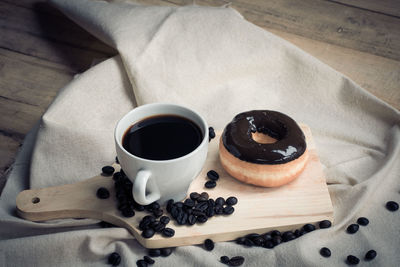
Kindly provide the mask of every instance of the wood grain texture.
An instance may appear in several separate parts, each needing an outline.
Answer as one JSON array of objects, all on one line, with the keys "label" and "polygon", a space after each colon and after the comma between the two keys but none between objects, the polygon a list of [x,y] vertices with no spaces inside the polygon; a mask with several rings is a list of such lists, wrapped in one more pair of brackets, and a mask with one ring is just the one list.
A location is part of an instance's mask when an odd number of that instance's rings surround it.
[{"label": "wood grain texture", "polygon": [[[293,43],[355,81],[373,94],[400,110],[399,74],[400,70],[398,57],[399,53],[400,2],[396,0],[383,0],[379,1],[369,0],[332,0],[328,1],[314,0],[297,1],[293,0],[273,1],[251,0],[233,0],[231,5],[241,12],[247,20]],[[116,51],[99,41],[66,17],[59,11],[48,4],[46,0],[0,0],[0,98],[3,104],[0,108],[0,129],[4,136],[17,136],[22,139],[34,122],[40,118],[52,97],[62,87],[77,73],[84,71],[91,66],[93,62],[115,55]],[[157,5],[179,5],[192,4],[193,0],[131,0],[140,4]],[[196,0],[195,4],[221,6],[230,2],[223,0]],[[33,77],[31,82],[23,77]],[[49,82],[50,77],[54,77],[54,81]]]},{"label": "wood grain texture", "polygon": [[346,6],[356,7],[371,11],[373,12],[380,13],[393,16],[400,17],[400,1],[396,0],[378,0],[380,1],[374,0],[328,0],[332,2],[340,3]]},{"label": "wood grain texture", "polygon": [[[140,220],[148,213],[142,212],[136,212],[136,216],[129,218],[122,217],[117,209],[113,180],[109,177],[97,176],[79,183],[42,189],[25,190],[19,194],[16,201],[18,214],[23,218],[34,221],[65,218],[92,218],[102,220],[128,229],[143,246],[149,248],[172,247],[204,243],[204,239],[211,238],[216,242],[232,240],[250,233],[263,233],[273,229],[285,230],[294,229],[308,223],[315,223],[325,219],[333,221],[333,208],[323,172],[309,128],[303,125],[302,128],[305,134],[310,157],[306,167],[302,174],[294,181],[286,185],[276,188],[266,188],[245,184],[233,178],[226,173],[220,164],[218,154],[218,142],[220,133],[209,143],[209,150],[206,162],[200,174],[192,183],[188,192],[200,192],[207,191],[211,198],[236,196],[238,200],[233,214],[228,216],[221,215],[212,217],[204,224],[196,224],[192,226],[179,225],[172,221],[167,225],[175,230],[175,235],[171,238],[166,238],[158,234],[149,239],[143,238],[138,227]],[[216,170],[220,175],[216,189],[207,189],[203,186],[206,180],[206,173],[211,169]],[[99,187],[106,187],[110,192],[111,197],[107,199],[100,199],[96,198],[96,192]]]}]

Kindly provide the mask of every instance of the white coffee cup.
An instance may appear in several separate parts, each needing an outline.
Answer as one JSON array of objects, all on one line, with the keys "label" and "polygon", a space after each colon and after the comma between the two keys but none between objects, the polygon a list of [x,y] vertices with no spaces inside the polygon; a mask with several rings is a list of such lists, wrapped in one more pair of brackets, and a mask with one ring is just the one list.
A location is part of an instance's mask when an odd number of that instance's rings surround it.
[{"label": "white coffee cup", "polygon": [[[170,199],[176,201],[184,199],[187,193],[188,188],[193,180],[200,172],[205,162],[208,150],[208,126],[204,118],[196,112],[183,106],[163,103],[154,103],[140,106],[132,110],[128,113],[117,123],[114,134],[117,154],[121,167],[125,173],[133,183],[133,187],[132,191],[135,201],[144,206],[158,200],[161,204]],[[203,138],[199,146],[189,153],[181,157],[167,160],[152,160],[139,157],[128,152],[122,145],[122,139],[126,130],[136,123],[141,121],[149,117],[158,115],[177,115],[188,119],[196,124],[202,132]]]}]

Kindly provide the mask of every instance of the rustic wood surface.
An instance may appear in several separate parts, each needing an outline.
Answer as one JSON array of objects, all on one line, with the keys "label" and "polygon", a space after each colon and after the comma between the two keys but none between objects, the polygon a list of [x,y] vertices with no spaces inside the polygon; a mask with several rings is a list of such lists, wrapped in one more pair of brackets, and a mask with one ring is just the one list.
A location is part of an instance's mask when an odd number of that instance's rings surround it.
[{"label": "rustic wood surface", "polygon": [[[235,212],[230,216],[218,215],[212,217],[204,224],[197,223],[192,226],[182,226],[172,221],[166,226],[175,229],[175,235],[170,238],[166,238],[159,234],[154,235],[151,239],[146,239],[141,236],[141,230],[137,228],[141,219],[149,213],[145,212],[136,212],[135,216],[130,218],[123,217],[117,209],[113,179],[109,177],[97,176],[79,183],[41,189],[25,190],[19,194],[16,201],[18,214],[23,218],[34,221],[43,221],[52,219],[71,218],[90,218],[102,220],[118,226],[127,228],[143,246],[149,248],[172,247],[204,243],[204,239],[211,238],[215,241],[228,241],[252,233],[264,233],[274,229],[283,231],[294,230],[308,223],[316,223],[323,220],[333,221],[333,209],[324,174],[314,144],[309,127],[303,125],[302,129],[306,137],[309,159],[304,170],[299,177],[290,183],[277,188],[268,188],[249,185],[232,178],[222,167],[219,160],[218,148],[219,132],[214,140],[210,141],[208,155],[204,168],[191,185],[188,192],[201,192],[206,191],[214,200],[218,197],[228,198],[233,195],[238,198],[238,203],[234,206]],[[216,170],[220,176],[216,187],[212,189],[206,189],[203,184],[207,181],[206,174],[211,169]],[[110,197],[106,199],[100,199],[96,197],[96,190],[100,187],[106,187],[110,192]]]},{"label": "rustic wood surface", "polygon": [[[0,192],[5,181],[5,177],[26,134],[42,115],[60,88],[67,84],[75,74],[85,71],[95,62],[99,62],[118,53],[92,36],[71,21],[44,0],[0,0]],[[246,19],[294,44],[352,79],[370,92],[398,109],[400,105],[400,1],[396,0],[333,0],[329,1],[317,0],[232,0],[230,5],[243,14]],[[192,0],[139,0],[135,2],[146,4],[171,5],[191,4]],[[195,4],[219,6],[228,2],[220,0],[197,0]]]}]

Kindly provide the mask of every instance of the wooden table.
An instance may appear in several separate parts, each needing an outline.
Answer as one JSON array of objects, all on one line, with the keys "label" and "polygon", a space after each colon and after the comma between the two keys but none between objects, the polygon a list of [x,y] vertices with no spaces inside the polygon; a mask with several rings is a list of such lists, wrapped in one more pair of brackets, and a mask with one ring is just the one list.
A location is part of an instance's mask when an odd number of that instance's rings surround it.
[{"label": "wooden table", "polygon": [[[93,64],[110,57],[118,52],[97,40],[43,0],[0,0],[0,181],[0,192],[5,181],[5,177],[26,134],[42,115],[60,88],[67,84],[75,74],[85,71]],[[287,40],[349,77],[370,92],[398,109],[400,108],[400,2],[396,0],[334,0],[330,1],[314,0],[232,0],[232,4],[246,19]],[[138,0],[139,3],[166,5],[182,5],[192,3],[188,0]],[[221,0],[197,0],[195,4],[219,6],[227,2]]]}]

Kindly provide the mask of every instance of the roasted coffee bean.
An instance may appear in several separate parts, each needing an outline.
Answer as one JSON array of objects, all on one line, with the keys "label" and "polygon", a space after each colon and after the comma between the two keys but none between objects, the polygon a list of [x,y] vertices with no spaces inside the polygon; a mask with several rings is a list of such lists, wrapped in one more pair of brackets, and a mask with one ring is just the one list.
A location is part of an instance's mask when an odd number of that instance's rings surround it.
[{"label": "roasted coffee bean", "polygon": [[281,232],[278,230],[274,230],[270,233],[271,235],[272,236],[281,236]]},{"label": "roasted coffee bean", "polygon": [[166,210],[169,212],[171,212],[171,209],[174,203],[174,200],[173,199],[169,199],[167,202],[166,206]]},{"label": "roasted coffee bean", "polygon": [[143,217],[141,221],[152,222],[156,221],[156,218],[153,216],[151,215],[147,215]]},{"label": "roasted coffee bean", "polygon": [[209,141],[214,138],[215,138],[216,135],[213,127],[209,127]]},{"label": "roasted coffee bean", "polygon": [[206,216],[205,212],[201,211],[202,210],[193,209],[191,214],[195,216]]},{"label": "roasted coffee bean", "polygon": [[366,253],[365,258],[365,260],[372,260],[377,256],[377,252],[374,250],[370,250]]},{"label": "roasted coffee bean", "polygon": [[243,264],[245,260],[244,257],[240,256],[237,256],[233,257],[229,260],[228,265],[231,266],[239,266]]},{"label": "roasted coffee bean", "polygon": [[121,257],[120,256],[117,252],[114,252],[110,254],[108,258],[108,263],[113,266],[117,266],[119,265],[121,261]]},{"label": "roasted coffee bean", "polygon": [[142,259],[140,261],[139,259],[136,263],[137,267],[147,267],[148,265],[146,261]]},{"label": "roasted coffee bean", "polygon": [[204,212],[208,207],[208,202],[199,202],[201,203],[197,203],[194,207],[195,210],[199,210]]},{"label": "roasted coffee bean", "polygon": [[237,204],[238,201],[236,197],[230,196],[232,197],[227,198],[226,200],[226,204],[229,205],[233,206],[233,205]]},{"label": "roasted coffee bean", "polygon": [[246,247],[251,247],[255,245],[253,241],[249,238],[245,238],[245,241],[244,239],[243,245],[248,246]]},{"label": "roasted coffee bean", "polygon": [[162,232],[165,228],[165,224],[161,222],[156,222],[154,226],[152,227],[154,231],[158,232]]},{"label": "roasted coffee bean", "polygon": [[167,216],[163,216],[159,219],[160,221],[161,222],[166,225],[170,222],[170,218]]},{"label": "roasted coffee bean", "polygon": [[357,222],[359,225],[366,226],[369,224],[369,220],[368,219],[364,217],[361,217],[357,219]]},{"label": "roasted coffee bean", "polygon": [[158,218],[159,217],[163,215],[163,210],[161,209],[154,209],[153,212],[154,216]]},{"label": "roasted coffee bean", "polygon": [[249,233],[251,234],[247,234],[245,237],[253,240],[255,238],[259,237],[260,235],[256,233]]},{"label": "roasted coffee bean", "polygon": [[117,209],[121,211],[125,209],[129,208],[128,202],[127,201],[123,201],[125,202],[121,202],[118,206]]},{"label": "roasted coffee bean", "polygon": [[98,224],[103,228],[107,228],[116,227],[116,226],[110,223],[103,221],[102,221]]},{"label": "roasted coffee bean", "polygon": [[329,257],[331,256],[331,252],[329,248],[325,247],[324,247],[320,249],[320,255],[324,257]]},{"label": "roasted coffee bean", "polygon": [[186,213],[182,210],[183,211],[180,211],[176,219],[176,220],[179,225],[183,225],[187,223],[188,214]]},{"label": "roasted coffee bean", "polygon": [[296,238],[293,232],[289,231],[287,231],[283,233],[282,235],[282,239],[285,243],[286,242],[290,241]]},{"label": "roasted coffee bean", "polygon": [[149,205],[151,209],[151,210],[155,210],[160,209],[160,204],[158,202],[154,202]]},{"label": "roasted coffee bean", "polygon": [[352,224],[348,226],[346,230],[348,232],[346,233],[352,234],[356,233],[359,229],[359,225],[357,224]]},{"label": "roasted coffee bean", "polygon": [[272,249],[274,247],[274,243],[272,241],[268,240],[269,241],[265,241],[263,245],[264,248]]},{"label": "roasted coffee bean", "polygon": [[204,185],[206,188],[211,189],[216,187],[216,185],[217,185],[215,181],[207,181]]},{"label": "roasted coffee bean", "polygon": [[184,204],[186,207],[193,208],[195,205],[195,201],[189,198],[190,199],[186,199],[184,202]]},{"label": "roasted coffee bean", "polygon": [[206,239],[204,242],[204,248],[208,251],[212,251],[214,248],[214,242],[210,239]]},{"label": "roasted coffee bean", "polygon": [[203,215],[199,215],[197,218],[197,222],[201,223],[205,223],[208,219],[207,216]]},{"label": "roasted coffee bean", "polygon": [[200,194],[200,198],[201,197],[207,200],[209,199],[209,194],[207,192],[203,192]]},{"label": "roasted coffee bean", "polygon": [[301,233],[299,229],[296,229],[294,232],[295,237],[297,238],[303,235],[302,232]]},{"label": "roasted coffee bean", "polygon": [[149,228],[145,230],[142,232],[142,237],[146,238],[150,238],[154,236],[155,232],[152,228]]},{"label": "roasted coffee bean", "polygon": [[282,237],[278,235],[274,235],[272,238],[272,241],[275,246],[280,244],[281,242],[282,244]]},{"label": "roasted coffee bean", "polygon": [[314,225],[310,224],[305,224],[303,227],[303,228],[307,233],[315,230],[316,228]]},{"label": "roasted coffee bean", "polygon": [[172,228],[170,228],[166,227],[162,232],[163,236],[168,237],[170,237],[174,236],[175,232]]},{"label": "roasted coffee bean", "polygon": [[215,215],[214,207],[210,206],[209,206],[206,211],[206,215],[207,217],[211,217]]},{"label": "roasted coffee bean", "polygon": [[102,187],[98,188],[98,189],[96,193],[97,197],[101,199],[105,199],[109,198],[110,194],[108,190],[109,189],[103,188],[105,187]]},{"label": "roasted coffee bean", "polygon": [[211,198],[209,198],[207,202],[208,202],[208,206],[212,206],[214,208],[216,204],[215,205],[215,200]]},{"label": "roasted coffee bean", "polygon": [[262,235],[262,236],[265,241],[269,241],[272,240],[272,237],[270,233],[266,233]]},{"label": "roasted coffee bean", "polygon": [[259,236],[252,239],[252,240],[256,246],[261,246],[263,245],[265,241],[262,236]]},{"label": "roasted coffee bean", "polygon": [[126,177],[126,175],[124,171],[122,170],[124,169],[120,169],[120,173],[125,177]]},{"label": "roasted coffee bean", "polygon": [[189,215],[187,220],[187,224],[192,225],[194,225],[195,224],[197,220],[196,215],[195,217],[192,213],[191,215]]},{"label": "roasted coffee bean", "polygon": [[225,204],[225,199],[223,197],[219,197],[215,200],[215,204],[217,205],[221,205],[221,206]]},{"label": "roasted coffee bean", "polygon": [[132,208],[128,207],[122,210],[122,215],[125,217],[129,218],[134,216],[135,214],[134,210]]},{"label": "roasted coffee bean", "polygon": [[386,203],[386,207],[388,210],[393,212],[398,210],[399,208],[399,204],[397,202],[393,201],[389,201]]},{"label": "roasted coffee bean", "polygon": [[245,237],[239,237],[235,240],[236,244],[244,244],[244,243],[246,239]]},{"label": "roasted coffee bean", "polygon": [[146,263],[150,264],[154,264],[155,262],[152,258],[146,255],[145,254],[144,258],[143,258]]},{"label": "roasted coffee bean", "polygon": [[229,257],[225,256],[221,256],[220,259],[221,263],[227,264],[229,261]]},{"label": "roasted coffee bean", "polygon": [[144,211],[145,207],[144,209],[144,206],[137,203],[134,203],[133,206],[134,209],[138,211]]},{"label": "roasted coffee bean", "polygon": [[174,205],[175,206],[179,208],[183,208],[184,206],[185,205],[181,202],[175,202]]},{"label": "roasted coffee bean", "polygon": [[167,256],[171,255],[172,251],[172,248],[162,248],[160,249],[161,251],[161,255],[165,257],[169,257]]},{"label": "roasted coffee bean", "polygon": [[210,180],[215,181],[217,181],[219,179],[219,175],[216,171],[212,170],[211,170],[207,172],[207,176]]},{"label": "roasted coffee bean", "polygon": [[223,208],[223,213],[229,215],[233,213],[234,211],[234,207],[230,206],[227,206]]},{"label": "roasted coffee bean", "polygon": [[347,255],[347,263],[350,265],[357,265],[360,261],[358,257],[357,259],[357,257],[353,255],[349,255],[348,257]]},{"label": "roasted coffee bean", "polygon": [[201,195],[197,200],[198,203],[205,202],[209,199],[204,198],[206,197],[201,197]]},{"label": "roasted coffee bean", "polygon": [[149,249],[148,252],[149,256],[154,257],[159,257],[161,254],[161,250],[159,249]]},{"label": "roasted coffee bean", "polygon": [[214,210],[217,215],[218,214],[223,214],[223,206],[218,204],[214,207]]},{"label": "roasted coffee bean", "polygon": [[102,168],[102,173],[105,175],[109,176],[113,174],[115,170],[114,167],[110,166],[105,166],[103,167]]},{"label": "roasted coffee bean", "polygon": [[119,172],[115,172],[113,175],[113,179],[115,182],[120,181],[123,179],[123,175]]},{"label": "roasted coffee bean", "polygon": [[172,217],[175,219],[177,218],[179,214],[181,209],[177,208],[179,207],[174,206],[171,208],[171,212],[170,212]]},{"label": "roasted coffee bean", "polygon": [[192,192],[190,195],[190,199],[195,200],[197,200],[200,196],[200,194],[196,192]]},{"label": "roasted coffee bean", "polygon": [[329,220],[324,220],[320,222],[319,223],[319,228],[322,229],[328,228],[331,227],[332,224],[331,223]]},{"label": "roasted coffee bean", "polygon": [[142,220],[139,224],[139,229],[143,231],[152,227],[149,225],[152,223],[148,221],[144,221]]}]

